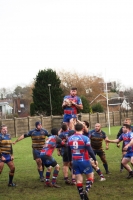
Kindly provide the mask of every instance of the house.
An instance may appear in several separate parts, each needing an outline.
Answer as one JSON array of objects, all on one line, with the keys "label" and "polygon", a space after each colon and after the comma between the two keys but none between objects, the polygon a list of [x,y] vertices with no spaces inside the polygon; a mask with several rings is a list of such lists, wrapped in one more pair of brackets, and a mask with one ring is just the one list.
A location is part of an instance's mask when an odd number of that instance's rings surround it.
[{"label": "house", "polygon": [[30,115],[30,101],[26,99],[20,98],[18,98],[14,97],[13,100],[13,113],[18,115],[18,117],[26,117]]},{"label": "house", "polygon": [[8,102],[0,102],[0,118],[6,117],[7,116],[5,115],[12,114],[12,110],[14,109],[10,106]]},{"label": "house", "polygon": [[100,103],[104,109],[105,112],[107,109],[107,104],[108,102],[109,109],[110,112],[124,110],[131,110],[131,108],[129,104],[126,100],[125,98],[117,96],[119,95],[115,93],[108,93],[108,101],[107,100],[107,96],[105,94],[101,94],[97,95],[93,101],[92,100],[90,104],[91,106],[97,103]]}]

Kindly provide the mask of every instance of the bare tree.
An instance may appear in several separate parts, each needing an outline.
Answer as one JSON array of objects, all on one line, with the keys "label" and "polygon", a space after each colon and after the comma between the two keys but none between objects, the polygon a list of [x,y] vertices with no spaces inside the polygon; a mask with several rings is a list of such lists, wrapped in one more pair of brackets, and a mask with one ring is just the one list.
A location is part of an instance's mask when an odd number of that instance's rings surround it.
[{"label": "bare tree", "polygon": [[83,74],[75,73],[65,71],[61,72],[63,71],[57,73],[60,78],[61,82],[61,86],[63,90],[65,95],[69,93],[70,89],[72,86],[76,86],[78,89],[78,95],[80,96],[84,96],[90,101],[98,95],[98,94],[103,93],[103,88],[101,84],[101,82],[103,83],[104,81],[102,77],[92,76],[87,75]]}]

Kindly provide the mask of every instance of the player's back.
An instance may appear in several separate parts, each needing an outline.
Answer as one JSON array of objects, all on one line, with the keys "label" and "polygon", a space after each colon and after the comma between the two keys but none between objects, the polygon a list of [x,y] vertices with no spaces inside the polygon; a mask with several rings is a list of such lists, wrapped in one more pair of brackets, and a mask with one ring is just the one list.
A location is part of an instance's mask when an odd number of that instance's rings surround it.
[{"label": "player's back", "polygon": [[45,144],[42,150],[40,151],[43,153],[46,155],[47,155],[51,156],[53,152],[56,147],[56,137],[58,137],[53,135],[51,136],[47,139]]},{"label": "player's back", "polygon": [[86,147],[87,146],[91,145],[90,144],[90,142],[89,138],[86,137],[86,136],[79,134],[75,134],[71,136],[68,139],[68,145],[71,149],[72,155],[72,160],[81,161],[89,160],[88,150],[87,152]]}]

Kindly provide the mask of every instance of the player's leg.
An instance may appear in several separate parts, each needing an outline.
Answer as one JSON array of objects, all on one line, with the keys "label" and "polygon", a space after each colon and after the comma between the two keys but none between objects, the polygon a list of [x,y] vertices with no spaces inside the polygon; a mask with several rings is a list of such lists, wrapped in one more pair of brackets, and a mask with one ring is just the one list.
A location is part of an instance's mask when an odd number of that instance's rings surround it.
[{"label": "player's leg", "polygon": [[2,173],[4,166],[4,162],[0,160],[0,175]]},{"label": "player's leg", "polygon": [[85,170],[84,171],[84,172],[86,176],[86,187],[85,189],[88,193],[94,181],[94,175],[92,166],[90,161],[86,161],[87,164],[88,162],[88,168],[87,166]]},{"label": "player's leg", "polygon": [[100,181],[105,181],[106,180],[98,165],[98,161],[96,161],[97,163],[97,167],[95,164],[93,159],[90,159],[93,169],[95,170],[100,177]]},{"label": "player's leg", "polygon": [[82,174],[83,172],[83,168],[81,172],[80,167],[80,165],[81,163],[77,161],[73,161],[72,166],[73,169],[75,174],[76,182],[77,189],[81,200],[85,199],[84,198],[83,193],[83,178]]},{"label": "player's leg", "polygon": [[37,150],[33,149],[33,157],[37,165],[37,169],[39,174],[40,180],[42,182],[44,182],[44,178],[43,174],[44,168],[43,170],[43,165],[42,161],[40,157],[40,152]]},{"label": "player's leg", "polygon": [[64,114],[63,119],[63,123],[65,123],[69,128],[69,116],[70,115]]},{"label": "player's leg", "polygon": [[13,180],[15,171],[15,167],[13,161],[9,161],[8,163],[7,161],[7,164],[10,170],[9,173],[9,179],[8,186],[13,187],[17,185],[13,183]]},{"label": "player's leg", "polygon": [[90,161],[86,161],[85,164],[86,165],[84,171],[85,176],[86,174],[86,186],[84,192],[84,199],[86,200],[90,199],[88,197],[88,193],[94,181],[94,175],[92,166]]},{"label": "player's leg", "polygon": [[69,162],[64,162],[65,159],[63,154],[63,171],[64,179],[66,184],[71,184],[71,182],[68,177],[69,169]]},{"label": "player's leg", "polygon": [[125,169],[128,171],[129,175],[127,177],[128,179],[132,177],[133,177],[133,172],[129,164],[128,164],[131,159],[131,158],[128,153],[126,154],[125,154],[122,160],[122,163]]},{"label": "player's leg", "polygon": [[51,187],[52,186],[50,182],[50,177],[52,169],[52,166],[48,166],[50,167],[47,167],[46,176],[46,183],[45,181],[46,185],[46,186]]},{"label": "player's leg", "polygon": [[[52,183],[53,187],[59,188],[60,186],[56,184],[56,182],[60,169],[59,163],[58,165],[56,161],[53,161],[53,165],[52,165],[54,168],[53,175],[52,179]],[[55,166],[56,167],[54,167],[54,166]]]},{"label": "player's leg", "polygon": [[[45,155],[40,158],[42,158],[42,162],[45,163],[46,168],[47,166],[46,179],[46,185],[50,187],[54,187],[58,188],[61,187],[57,185],[56,182],[58,176],[59,170],[60,172],[60,168],[59,164],[57,164],[56,160],[51,156],[45,156]],[[51,167],[55,167],[54,168],[52,179],[52,183],[49,182],[51,170]]]},{"label": "player's leg", "polygon": [[71,170],[71,174],[72,178],[71,185],[76,185],[76,178],[75,173],[72,167]]},{"label": "player's leg", "polygon": [[83,187],[83,178],[82,174],[77,174],[79,172],[76,171],[76,176],[75,174],[76,178],[76,183],[77,189],[79,193],[80,199],[83,200],[84,200],[84,196]]},{"label": "player's leg", "polygon": [[71,184],[71,182],[68,177],[70,164],[68,156],[68,153],[67,148],[65,148],[62,156],[63,160],[63,169],[62,167],[63,171],[64,179],[66,184]]},{"label": "player's leg", "polygon": [[104,168],[106,172],[106,174],[110,174],[109,170],[108,169],[108,164],[106,158],[105,153],[106,152],[102,151],[98,153],[98,155],[103,163]]},{"label": "player's leg", "polygon": [[77,122],[76,123],[77,116],[75,115],[70,115],[69,120],[69,128],[70,130],[74,130],[74,126]]},{"label": "player's leg", "polygon": [[36,158],[35,160],[37,165],[37,169],[40,177],[40,181],[43,182],[44,182],[43,170],[42,163],[41,159],[40,158]]}]

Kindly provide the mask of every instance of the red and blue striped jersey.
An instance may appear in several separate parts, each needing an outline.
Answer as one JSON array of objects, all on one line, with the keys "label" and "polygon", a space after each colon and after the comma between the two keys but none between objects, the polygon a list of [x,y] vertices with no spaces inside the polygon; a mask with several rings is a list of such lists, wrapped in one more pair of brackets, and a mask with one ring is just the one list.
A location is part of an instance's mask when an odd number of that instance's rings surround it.
[{"label": "red and blue striped jersey", "polygon": [[78,161],[85,161],[90,159],[89,156],[88,149],[87,151],[87,146],[90,146],[90,139],[86,136],[76,133],[75,134],[69,137],[68,140],[68,146],[70,147],[72,154],[72,160],[75,161],[73,160]]},{"label": "red and blue striped jersey", "polygon": [[[133,138],[133,132],[129,132],[127,133],[122,133],[119,137],[118,139],[121,141],[123,141],[125,147],[129,142],[130,144],[130,142]],[[133,146],[129,147],[128,146],[127,152],[133,152]]]},{"label": "red and blue striped jersey", "polygon": [[53,152],[57,145],[58,144],[62,144],[63,143],[61,139],[57,136],[55,135],[53,135],[49,137],[46,141],[44,146],[41,151],[41,155],[44,154],[45,155],[52,156]]},{"label": "red and blue striped jersey", "polygon": [[[69,114],[74,115],[72,114],[77,114],[77,109],[75,105],[71,105],[73,106],[68,107],[70,106],[66,106],[64,109],[64,114]],[[76,96],[74,96],[68,95],[64,97],[64,101],[65,99],[69,99],[69,100],[74,102],[79,105],[82,105],[82,102],[80,97]]]}]

